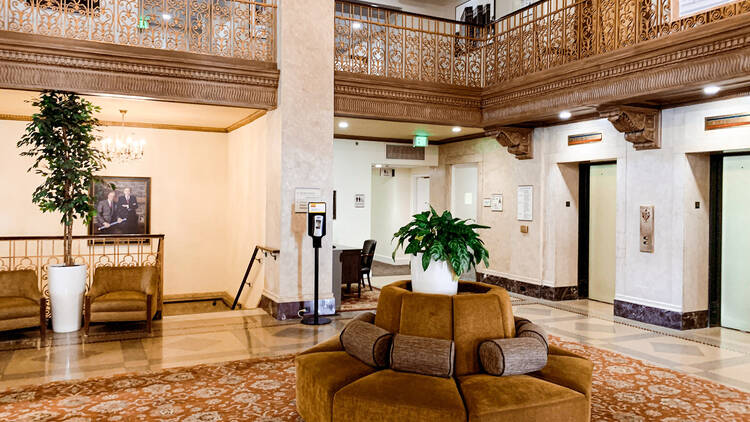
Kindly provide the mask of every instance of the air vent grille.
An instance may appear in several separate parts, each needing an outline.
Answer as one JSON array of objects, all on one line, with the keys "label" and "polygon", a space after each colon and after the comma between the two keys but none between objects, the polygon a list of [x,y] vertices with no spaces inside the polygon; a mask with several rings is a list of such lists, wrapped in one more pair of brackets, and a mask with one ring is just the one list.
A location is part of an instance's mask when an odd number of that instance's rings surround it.
[{"label": "air vent grille", "polygon": [[425,160],[425,148],[418,148],[406,145],[397,145],[388,144],[386,147],[386,159],[413,160]]}]

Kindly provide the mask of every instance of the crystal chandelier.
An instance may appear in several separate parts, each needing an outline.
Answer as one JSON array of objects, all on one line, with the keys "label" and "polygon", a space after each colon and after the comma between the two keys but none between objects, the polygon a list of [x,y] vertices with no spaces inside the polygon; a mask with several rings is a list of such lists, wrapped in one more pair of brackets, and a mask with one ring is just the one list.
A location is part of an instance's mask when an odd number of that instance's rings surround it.
[{"label": "crystal chandelier", "polygon": [[145,139],[136,140],[133,133],[127,136],[127,130],[125,126],[125,116],[128,110],[119,110],[122,116],[121,128],[120,133],[115,134],[115,138],[110,137],[104,138],[101,142],[101,151],[105,154],[112,160],[122,162],[141,159],[143,157],[144,149],[146,143]]}]

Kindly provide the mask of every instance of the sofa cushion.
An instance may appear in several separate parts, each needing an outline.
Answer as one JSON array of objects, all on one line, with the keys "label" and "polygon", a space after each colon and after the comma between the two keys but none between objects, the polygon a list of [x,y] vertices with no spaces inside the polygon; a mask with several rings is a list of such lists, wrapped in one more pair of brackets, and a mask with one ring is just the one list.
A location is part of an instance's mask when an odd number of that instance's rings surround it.
[{"label": "sofa cushion", "polygon": [[524,374],[540,370],[547,364],[547,351],[546,344],[535,338],[526,337],[522,338],[517,338],[488,340],[481,343],[479,349],[479,355],[483,370],[492,375],[503,376]]},{"label": "sofa cushion", "polygon": [[389,285],[382,288],[377,305],[377,309],[374,324],[390,332],[394,333],[399,331],[401,315],[402,301],[403,297],[411,292],[402,287],[402,285],[409,285],[405,283],[398,283],[398,285]]},{"label": "sofa cushion", "polygon": [[450,340],[411,336],[397,334],[393,339],[393,343],[390,352],[391,368],[397,371],[410,372],[425,375],[444,377],[451,377],[454,371],[455,351],[454,342]]},{"label": "sofa cushion", "polygon": [[527,375],[500,377],[484,374],[475,374],[458,378],[468,414],[468,422],[554,421],[559,422],[588,422],[589,402],[583,394],[561,386]]},{"label": "sofa cushion", "polygon": [[0,319],[4,320],[9,319],[32,317],[36,316],[38,318],[40,315],[40,304],[30,299],[23,297],[0,297]]},{"label": "sofa cushion", "polygon": [[515,318],[516,332],[516,338],[531,338],[535,339],[544,345],[546,351],[550,350],[546,332],[542,327],[524,318]]},{"label": "sofa cushion", "polygon": [[483,294],[461,294],[453,296],[454,334],[454,339],[456,347],[456,359],[455,368],[457,377],[480,372],[480,366],[478,352],[480,343],[485,340],[509,337],[510,333],[506,334],[503,323],[503,314],[498,300],[495,295]]},{"label": "sofa cushion", "polygon": [[92,304],[92,312],[110,312],[133,311],[146,311],[146,294],[136,291],[116,291],[99,296],[93,299]]},{"label": "sofa cushion", "polygon": [[342,331],[340,335],[340,341],[345,351],[365,363],[373,367],[379,368],[383,368],[388,366],[391,343],[393,335],[385,330],[370,323],[360,320],[353,320]]},{"label": "sofa cushion", "polygon": [[452,296],[448,295],[427,294],[419,293],[412,293],[403,296],[399,333],[407,335],[453,340],[453,327]]},{"label": "sofa cushion", "polygon": [[387,422],[392,421],[404,422],[439,421],[466,421],[465,407],[453,378],[442,378],[394,371],[386,369],[367,376],[344,387],[335,394],[333,408],[333,420],[350,422],[367,421]]},{"label": "sofa cushion", "polygon": [[306,422],[331,422],[334,394],[344,386],[376,371],[376,370],[343,351],[329,352],[314,353],[297,356],[295,362],[297,378],[296,385],[296,402],[299,413]]}]

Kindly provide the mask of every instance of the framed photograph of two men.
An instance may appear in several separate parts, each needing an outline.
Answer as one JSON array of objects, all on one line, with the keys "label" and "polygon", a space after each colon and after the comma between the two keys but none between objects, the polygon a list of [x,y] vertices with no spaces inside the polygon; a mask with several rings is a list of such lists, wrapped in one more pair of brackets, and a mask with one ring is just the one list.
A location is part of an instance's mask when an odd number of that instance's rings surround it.
[{"label": "framed photograph of two men", "polygon": [[150,234],[150,195],[151,179],[147,177],[119,177],[101,176],[99,180],[94,182],[91,192],[97,210],[97,214],[89,225],[89,235]]}]

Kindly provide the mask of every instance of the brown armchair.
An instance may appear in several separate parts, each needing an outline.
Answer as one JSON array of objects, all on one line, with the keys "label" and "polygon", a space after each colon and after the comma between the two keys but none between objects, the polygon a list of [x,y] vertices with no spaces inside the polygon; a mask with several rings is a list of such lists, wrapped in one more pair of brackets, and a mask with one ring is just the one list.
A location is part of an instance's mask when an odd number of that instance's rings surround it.
[{"label": "brown armchair", "polygon": [[0,331],[14,330],[23,328],[40,327],[41,339],[45,340],[47,324],[46,313],[47,300],[39,292],[37,273],[33,270],[18,270],[14,271],[0,271]]},{"label": "brown armchair", "polygon": [[157,268],[150,266],[137,266],[133,267],[102,267],[96,268],[92,285],[85,297],[84,330],[88,335],[90,322],[146,321],[146,329],[150,334],[152,327],[152,322],[157,310],[156,302],[159,276]]}]

